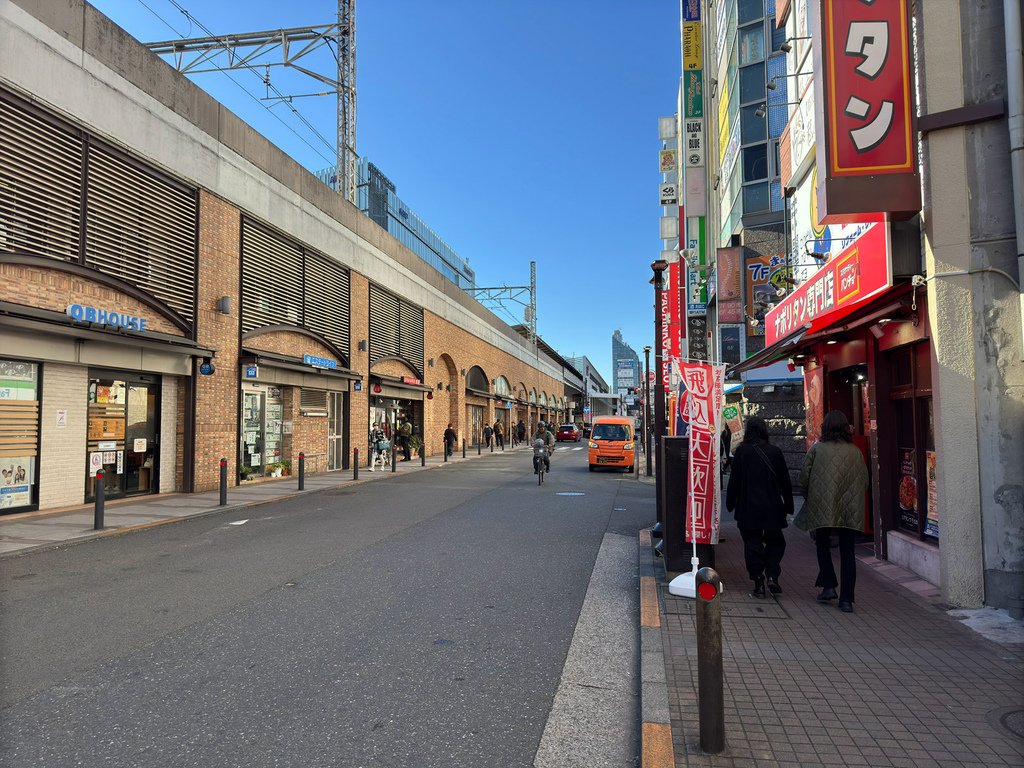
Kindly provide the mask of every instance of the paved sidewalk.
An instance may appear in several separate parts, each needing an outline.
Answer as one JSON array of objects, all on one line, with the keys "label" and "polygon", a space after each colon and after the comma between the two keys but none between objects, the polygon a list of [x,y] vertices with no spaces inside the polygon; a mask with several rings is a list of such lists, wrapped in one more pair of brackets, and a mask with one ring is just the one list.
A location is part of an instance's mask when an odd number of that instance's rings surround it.
[{"label": "paved sidewalk", "polygon": [[[353,481],[351,469],[307,475],[303,492],[297,489],[297,476],[246,484],[228,489],[227,506],[219,506],[219,490],[190,494],[158,494],[119,500],[107,500],[104,516],[105,529],[101,531],[94,531],[94,504],[83,505],[65,509],[33,512],[0,517],[0,557],[22,554],[29,551],[105,536],[115,535],[188,518],[228,511],[281,500],[302,494],[320,492],[340,487],[385,480],[398,476],[480,459],[502,453],[496,450],[493,454],[484,448],[479,457],[475,448],[467,448],[465,460],[458,452],[446,463],[440,455],[426,458],[426,467],[417,456],[408,462],[397,462],[395,474],[389,467],[372,472],[366,467],[360,467],[358,481]],[[505,453],[530,451],[528,447],[520,446],[515,449],[507,448]]]},{"label": "paved sidewalk", "polygon": [[914,766],[1024,766],[1024,645],[998,644],[984,638],[949,616],[939,603],[937,590],[893,565],[874,559],[867,547],[859,552],[856,611],[849,615],[815,601],[817,567],[814,546],[807,534],[789,527],[781,583],[785,593],[763,600],[753,598],[743,562],[742,542],[734,523],[723,524],[726,541],[716,549],[716,567],[727,587],[722,598],[726,752],[712,757],[700,750],[697,702],[697,670],[694,601],[669,594],[663,566],[659,566],[663,639],[676,766]]}]

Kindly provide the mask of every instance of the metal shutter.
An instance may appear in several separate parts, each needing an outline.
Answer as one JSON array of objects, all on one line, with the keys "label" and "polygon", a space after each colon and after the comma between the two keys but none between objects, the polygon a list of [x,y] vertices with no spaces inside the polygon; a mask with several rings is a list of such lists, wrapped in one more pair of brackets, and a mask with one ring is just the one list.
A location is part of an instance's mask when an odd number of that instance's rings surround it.
[{"label": "metal shutter", "polygon": [[305,263],[305,314],[307,327],[319,333],[337,346],[347,357],[349,353],[350,332],[349,274],[347,269],[323,256],[307,251]]},{"label": "metal shutter", "polygon": [[248,221],[243,219],[242,236],[242,328],[243,332],[269,325],[302,325],[302,296],[303,274],[301,249],[295,244]]},{"label": "metal shutter", "polygon": [[197,223],[195,191],[154,175],[100,146],[90,144],[88,152],[88,192],[86,204],[86,263],[137,286],[162,300],[188,320],[194,319]]},{"label": "metal shutter", "polygon": [[399,356],[399,327],[400,303],[397,297],[371,284],[369,291],[369,330],[370,358],[372,362],[386,356]]},{"label": "metal shutter", "polygon": [[400,301],[399,348],[400,355],[415,366],[418,372],[422,373],[424,356],[424,321],[423,310],[404,301]]},{"label": "metal shutter", "polygon": [[83,142],[80,137],[4,100],[0,100],[0,251],[20,251],[61,260],[78,261],[80,252]]},{"label": "metal shutter", "polygon": [[321,415],[326,416],[328,411],[327,398],[327,391],[325,390],[302,388],[300,392],[300,411],[304,415]]}]

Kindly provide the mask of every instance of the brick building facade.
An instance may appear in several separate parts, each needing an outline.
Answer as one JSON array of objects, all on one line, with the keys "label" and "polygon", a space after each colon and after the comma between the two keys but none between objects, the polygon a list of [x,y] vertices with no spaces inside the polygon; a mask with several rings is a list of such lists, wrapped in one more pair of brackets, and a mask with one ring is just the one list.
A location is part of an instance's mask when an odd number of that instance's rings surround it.
[{"label": "brick building facade", "polygon": [[355,448],[366,463],[371,418],[410,418],[427,455],[439,454],[448,422],[471,445],[486,423],[565,419],[568,408],[560,367],[277,149],[84,2],[60,7],[18,0],[0,9],[0,30],[7,42],[0,57],[0,309],[0,468],[4,468],[0,514],[73,505],[89,500],[101,470],[108,496],[212,490],[218,483],[220,458],[227,458],[230,483],[251,482],[295,468],[301,451],[311,472],[350,468]]}]

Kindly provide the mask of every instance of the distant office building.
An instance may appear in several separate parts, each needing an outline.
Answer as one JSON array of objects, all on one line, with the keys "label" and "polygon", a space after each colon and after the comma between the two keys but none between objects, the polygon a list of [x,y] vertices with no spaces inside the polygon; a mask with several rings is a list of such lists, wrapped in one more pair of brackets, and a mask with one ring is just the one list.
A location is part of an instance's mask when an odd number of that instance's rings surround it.
[{"label": "distant office building", "polygon": [[[449,280],[462,288],[475,288],[475,274],[467,260],[461,257],[396,195],[396,186],[374,164],[361,158],[358,165],[357,203],[362,213],[370,218],[428,263]],[[334,166],[316,173],[319,179],[336,190],[336,178]]]},{"label": "distant office building", "polygon": [[618,398],[617,394],[610,393],[608,385],[591,361],[585,356],[567,358],[572,367],[582,375],[584,389],[581,413],[575,414],[575,418],[590,421],[593,417],[603,415],[614,415],[615,405]]},{"label": "distant office building", "polygon": [[631,414],[639,410],[638,398],[630,391],[641,386],[641,371],[639,357],[632,347],[624,341],[620,330],[616,330],[612,336],[612,357],[614,390],[619,396],[620,402],[625,404],[626,412]]}]

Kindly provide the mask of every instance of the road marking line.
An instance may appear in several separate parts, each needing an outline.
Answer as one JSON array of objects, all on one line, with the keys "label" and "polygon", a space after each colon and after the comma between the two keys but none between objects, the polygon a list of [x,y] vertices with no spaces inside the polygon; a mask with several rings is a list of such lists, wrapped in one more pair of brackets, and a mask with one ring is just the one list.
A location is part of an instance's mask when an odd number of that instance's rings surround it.
[{"label": "road marking line", "polygon": [[581,447],[577,447],[570,449],[573,451],[579,451],[584,449]]},{"label": "road marking line", "polygon": [[243,525],[249,521],[248,519],[244,519],[239,521],[230,522],[229,525],[238,526]]}]

